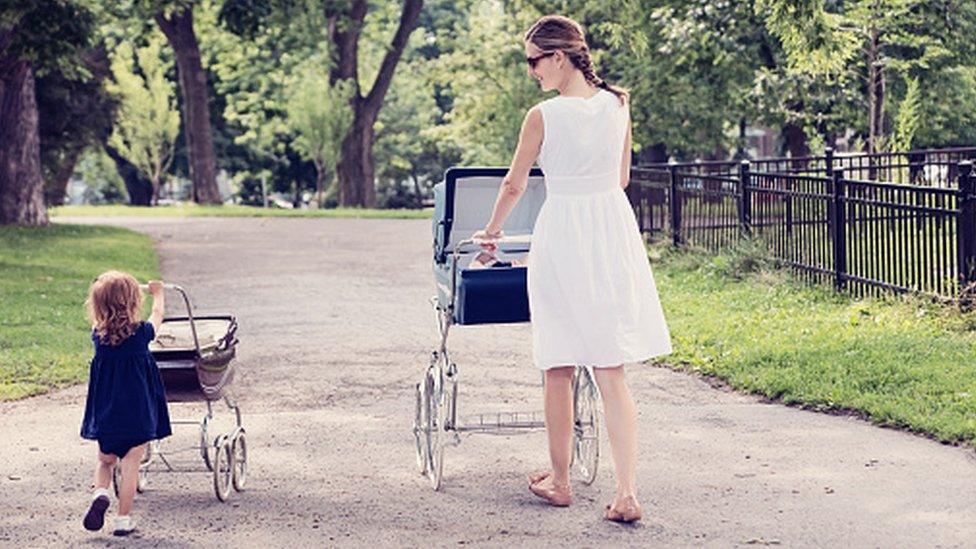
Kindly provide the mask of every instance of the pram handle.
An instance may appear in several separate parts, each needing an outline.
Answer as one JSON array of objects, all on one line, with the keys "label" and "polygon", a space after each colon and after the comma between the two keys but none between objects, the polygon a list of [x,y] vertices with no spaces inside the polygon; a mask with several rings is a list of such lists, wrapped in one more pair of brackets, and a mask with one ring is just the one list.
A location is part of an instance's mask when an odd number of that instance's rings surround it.
[{"label": "pram handle", "polygon": [[[188,318],[197,354],[200,355],[201,353],[199,342],[189,298],[187,292],[179,285],[168,283],[164,283],[163,286],[164,290],[176,291],[180,293],[186,308]],[[148,284],[140,284],[139,286],[142,291],[148,291]]]}]

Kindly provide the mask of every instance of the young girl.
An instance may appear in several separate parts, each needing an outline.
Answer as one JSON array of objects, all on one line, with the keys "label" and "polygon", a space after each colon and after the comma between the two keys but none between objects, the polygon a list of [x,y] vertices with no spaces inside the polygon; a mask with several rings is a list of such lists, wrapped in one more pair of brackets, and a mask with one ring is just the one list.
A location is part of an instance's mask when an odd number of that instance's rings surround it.
[{"label": "young girl", "polygon": [[536,159],[545,174],[547,197],[534,226],[527,271],[534,361],[545,372],[544,393],[546,426],[552,470],[530,476],[530,491],[554,505],[565,506],[572,502],[569,471],[572,454],[573,410],[571,383],[575,365],[592,368],[602,398],[616,473],[616,495],[603,512],[607,520],[632,523],[643,516],[636,494],[636,411],[624,377],[623,365],[641,362],[671,352],[670,339],[643,243],[631,208],[623,189],[629,184],[631,141],[627,92],[606,83],[596,75],[581,25],[566,17],[546,16],[537,21],[523,37],[528,75],[538,81],[543,90],[557,90],[559,95],[542,102],[527,113],[513,160],[499,192],[492,217],[485,228],[474,235],[492,249],[505,220],[526,188],[529,171]]},{"label": "young girl", "polygon": [[148,442],[170,436],[171,429],[161,376],[148,347],[163,320],[164,312],[163,282],[155,281],[149,282],[149,292],[154,300],[149,322],[140,322],[142,297],[138,282],[129,274],[108,270],[92,283],[86,305],[93,327],[94,358],[91,362],[86,406],[81,432],[83,438],[98,441],[99,447],[92,500],[83,522],[85,529],[97,531],[102,528],[109,503],[108,487],[115,467],[121,466],[121,486],[119,490],[119,506],[113,533],[118,536],[128,535],[136,528],[130,515],[138,479],[138,469]]}]

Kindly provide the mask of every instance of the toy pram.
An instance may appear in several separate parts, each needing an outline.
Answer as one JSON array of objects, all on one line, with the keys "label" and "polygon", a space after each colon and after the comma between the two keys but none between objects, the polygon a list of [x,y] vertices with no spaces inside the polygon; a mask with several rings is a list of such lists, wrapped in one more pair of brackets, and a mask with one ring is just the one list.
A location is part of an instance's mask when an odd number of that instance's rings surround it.
[{"label": "toy pram", "polygon": [[[437,491],[441,483],[445,444],[459,444],[461,433],[486,432],[507,432],[513,430],[543,428],[545,424],[542,412],[517,412],[482,414],[461,420],[458,416],[458,367],[450,360],[447,348],[448,331],[453,324],[467,325],[528,322],[527,267],[505,261],[489,268],[473,268],[471,260],[481,249],[480,243],[469,237],[488,223],[503,176],[508,172],[505,168],[452,168],[446,172],[444,181],[434,187],[435,209],[433,224],[434,248],[433,268],[438,294],[431,299],[435,312],[440,339],[439,347],[433,351],[422,381],[415,386],[416,403],[414,431],[418,468]],[[587,485],[595,480],[599,456],[597,390],[590,370],[578,366],[573,376],[574,447],[573,458],[575,469]],[[541,170],[532,169],[525,193],[507,219],[503,229],[506,236],[496,241],[499,258],[514,258],[528,253],[535,220],[545,199],[545,188]]]},{"label": "toy pram", "polygon": [[[227,315],[194,316],[187,293],[179,285],[165,284],[164,289],[179,292],[187,311],[186,316],[168,317],[164,319],[154,341],[150,345],[150,350],[160,370],[168,402],[205,401],[206,413],[201,420],[171,420],[172,425],[190,425],[199,427],[198,445],[173,452],[162,452],[160,441],[151,441],[139,469],[138,491],[142,492],[147,487],[149,474],[158,457],[164,472],[190,472],[197,469],[178,469],[168,458],[180,453],[199,453],[207,470],[212,472],[214,491],[219,501],[227,501],[232,487],[238,491],[243,491],[247,476],[247,452],[245,431],[242,425],[240,410],[230,393],[235,370],[232,360],[236,354],[237,336],[237,323],[235,317]],[[218,433],[211,441],[209,432],[213,415],[212,401],[223,400],[227,407],[234,412],[236,426],[229,432]],[[116,467],[115,488],[118,493],[120,468]]]}]

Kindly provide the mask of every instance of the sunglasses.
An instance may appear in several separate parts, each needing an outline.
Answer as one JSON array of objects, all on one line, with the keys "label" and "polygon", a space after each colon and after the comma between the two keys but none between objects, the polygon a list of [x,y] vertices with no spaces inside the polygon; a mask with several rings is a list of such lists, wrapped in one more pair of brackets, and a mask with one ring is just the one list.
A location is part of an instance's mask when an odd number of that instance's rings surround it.
[{"label": "sunglasses", "polygon": [[530,68],[535,69],[539,61],[547,57],[553,56],[556,52],[551,50],[550,52],[546,52],[533,57],[526,57],[526,62]]}]

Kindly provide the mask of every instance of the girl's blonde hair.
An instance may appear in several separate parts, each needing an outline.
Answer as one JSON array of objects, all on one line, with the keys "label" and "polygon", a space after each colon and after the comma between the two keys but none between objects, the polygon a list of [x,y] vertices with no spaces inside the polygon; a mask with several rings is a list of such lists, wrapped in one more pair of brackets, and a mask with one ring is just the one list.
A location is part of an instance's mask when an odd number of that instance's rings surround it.
[{"label": "girl's blonde hair", "polygon": [[616,95],[620,100],[621,104],[625,104],[629,97],[628,90],[609,84],[597,76],[592,61],[582,26],[574,20],[567,17],[556,15],[548,15],[541,18],[529,28],[524,37],[524,41],[531,43],[544,52],[562,51],[576,68],[580,70],[587,81],[595,87],[605,89]]},{"label": "girl's blonde hair", "polygon": [[97,334],[102,342],[115,347],[134,333],[140,320],[142,301],[142,294],[135,278],[126,273],[110,270],[97,277],[92,283],[86,303],[88,314]]}]

